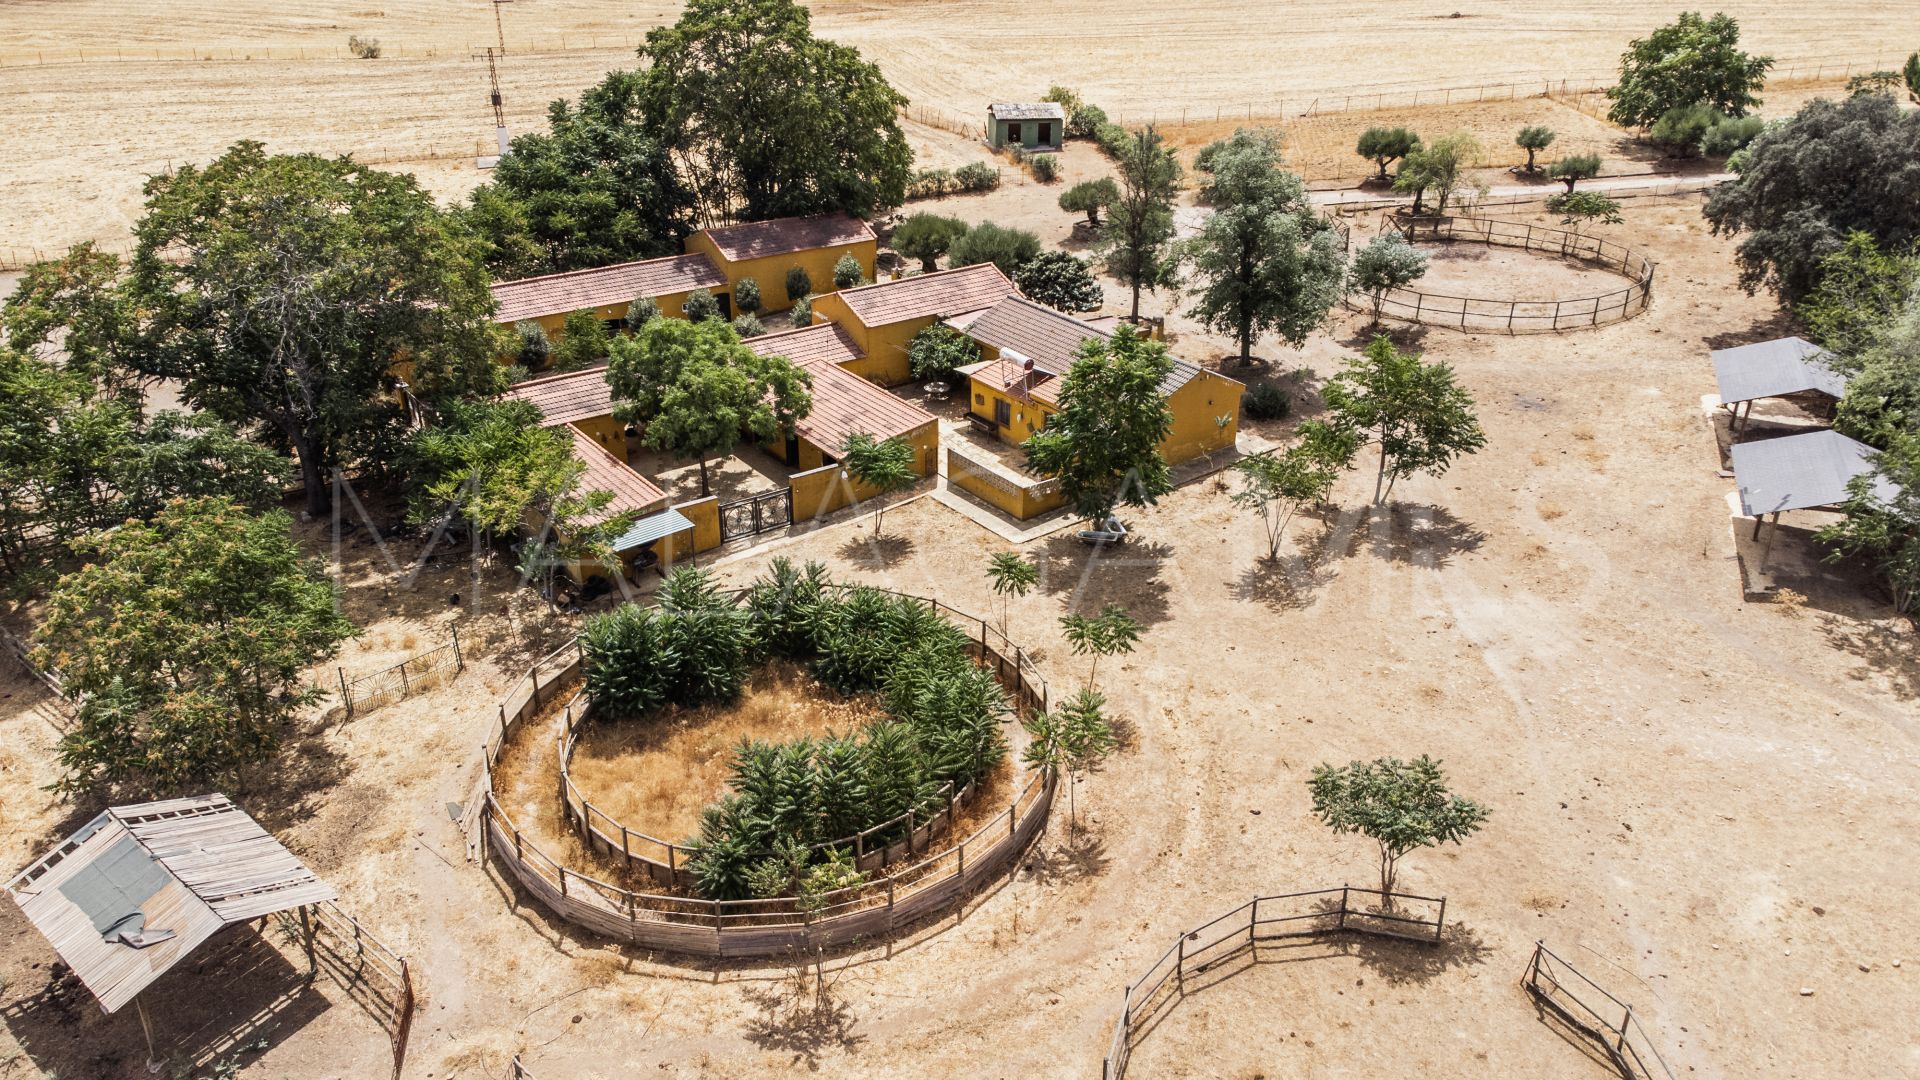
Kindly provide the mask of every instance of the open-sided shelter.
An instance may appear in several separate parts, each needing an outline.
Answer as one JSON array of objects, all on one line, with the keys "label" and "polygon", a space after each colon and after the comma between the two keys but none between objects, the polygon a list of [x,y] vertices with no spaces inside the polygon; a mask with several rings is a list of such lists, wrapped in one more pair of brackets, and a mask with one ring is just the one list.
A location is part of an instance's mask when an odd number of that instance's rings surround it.
[{"label": "open-sided shelter", "polygon": [[1715,369],[1721,405],[1734,414],[1734,434],[1743,433],[1749,423],[1754,400],[1813,392],[1835,402],[1845,394],[1846,379],[1830,367],[1831,353],[1799,337],[1789,337],[1714,351],[1710,354]]},{"label": "open-sided shelter", "polygon": [[[108,808],[6,884],[14,903],[110,1015],[137,999],[140,993],[223,928],[282,912],[295,911],[336,899],[337,893],[238,807],[218,793]],[[152,1032],[141,1009],[151,1049]]]},{"label": "open-sided shelter", "polygon": [[[1872,473],[1876,450],[1831,429],[1733,445],[1731,454],[1742,514],[1754,518],[1754,537],[1758,539],[1763,519],[1770,518],[1776,532],[1780,515],[1790,511],[1838,506],[1849,498],[1848,484],[1857,477]],[[1875,493],[1890,499],[1896,493],[1885,481],[1876,481]]]}]

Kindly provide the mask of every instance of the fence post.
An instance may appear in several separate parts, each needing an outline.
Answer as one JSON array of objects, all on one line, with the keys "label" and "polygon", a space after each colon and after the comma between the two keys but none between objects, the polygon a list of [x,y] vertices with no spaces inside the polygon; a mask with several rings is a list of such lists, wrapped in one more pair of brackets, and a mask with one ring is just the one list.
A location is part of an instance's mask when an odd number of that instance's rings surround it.
[{"label": "fence post", "polygon": [[1024,678],[1023,674],[1024,658],[1023,650],[1016,645],[1014,662],[1016,685],[1014,689],[1014,696],[1017,701],[1024,690]]},{"label": "fence post", "polygon": [[1446,906],[1446,898],[1443,896],[1440,901],[1440,909],[1437,917],[1434,938],[1436,943],[1442,940],[1443,931]]},{"label": "fence post", "polygon": [[397,667],[400,675],[403,686],[403,698],[410,695],[410,686],[406,671],[407,661],[403,660]]},{"label": "fence post", "polygon": [[895,881],[890,876],[887,880],[887,916],[889,931],[894,927]]},{"label": "fence post", "polygon": [[345,706],[347,716],[352,717],[353,705],[347,682],[344,677],[344,668],[337,668],[343,701]]},{"label": "fence post", "polygon": [[503,746],[509,735],[508,728],[504,712],[504,703],[502,702],[497,706],[500,725],[502,742]]},{"label": "fence post", "polygon": [[1346,929],[1346,919],[1349,903],[1349,887],[1343,883],[1342,890],[1342,896],[1341,907],[1339,915],[1338,928],[1342,930]]},{"label": "fence post", "polygon": [[463,671],[464,667],[459,642],[457,625],[450,625],[450,630],[452,638],[452,645],[456,663],[456,672]]},{"label": "fence post", "polygon": [[1250,906],[1249,929],[1249,945],[1253,944],[1255,940],[1255,930],[1257,923],[1257,915],[1258,905],[1260,897],[1257,894],[1253,899]]},{"label": "fence post", "polygon": [[1177,952],[1176,971],[1178,988],[1184,995],[1184,961],[1186,936],[1183,932],[1177,943],[1178,954]]}]

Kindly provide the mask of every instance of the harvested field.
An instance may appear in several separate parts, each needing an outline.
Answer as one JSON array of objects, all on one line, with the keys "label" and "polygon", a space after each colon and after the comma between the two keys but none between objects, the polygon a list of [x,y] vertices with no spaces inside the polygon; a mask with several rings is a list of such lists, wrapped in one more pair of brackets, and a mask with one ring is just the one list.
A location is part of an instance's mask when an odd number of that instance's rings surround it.
[{"label": "harvested field", "polygon": [[701,810],[724,793],[734,750],[746,740],[782,742],[834,733],[850,733],[885,715],[874,695],[841,697],[792,662],[774,661],[755,671],[738,703],[687,710],[670,709],[655,717],[634,721],[598,720],[588,725],[577,741],[570,773],[583,795],[599,810],[635,830],[675,844],[698,833]]}]

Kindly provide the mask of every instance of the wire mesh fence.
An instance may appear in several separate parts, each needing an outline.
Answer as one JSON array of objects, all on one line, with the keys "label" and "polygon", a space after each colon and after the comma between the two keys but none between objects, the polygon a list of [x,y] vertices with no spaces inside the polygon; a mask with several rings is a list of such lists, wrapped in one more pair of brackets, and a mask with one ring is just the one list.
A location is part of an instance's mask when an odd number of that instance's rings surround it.
[{"label": "wire mesh fence", "polygon": [[341,669],[337,669],[339,685],[346,714],[350,717],[439,684],[452,672],[457,674],[464,666],[456,627],[451,629],[450,643],[420,653],[386,669],[351,678]]},{"label": "wire mesh fence", "polygon": [[1459,296],[1392,288],[1371,300],[1379,314],[1420,323],[1464,330],[1514,333],[1545,332],[1584,328],[1620,321],[1644,311],[1650,303],[1655,264],[1644,254],[1595,236],[1526,223],[1484,218],[1446,217],[1424,218],[1402,217],[1391,224],[1408,243],[1472,242],[1545,253],[1621,274],[1631,281],[1625,287],[1598,295],[1552,300],[1525,300]]}]

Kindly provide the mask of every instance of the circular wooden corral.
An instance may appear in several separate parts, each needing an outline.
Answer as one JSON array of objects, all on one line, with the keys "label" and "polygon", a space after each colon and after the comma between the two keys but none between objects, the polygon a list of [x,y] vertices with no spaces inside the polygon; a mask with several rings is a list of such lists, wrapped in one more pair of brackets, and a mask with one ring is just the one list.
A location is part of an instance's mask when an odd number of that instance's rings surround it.
[{"label": "circular wooden corral", "polygon": [[[1533,301],[1452,296],[1401,288],[1388,290],[1381,303],[1381,314],[1408,321],[1468,331],[1522,333],[1573,330],[1622,321],[1646,310],[1650,303],[1655,264],[1647,255],[1597,237],[1526,223],[1471,217],[1407,217],[1395,218],[1390,225],[1411,244],[1465,242],[1517,248],[1608,270],[1629,279],[1625,287],[1599,295],[1553,300]],[[1371,311],[1371,297],[1352,293],[1346,298],[1350,307]]]},{"label": "circular wooden corral", "polygon": [[[1056,785],[1054,777],[1028,772],[1004,809],[971,833],[934,851],[957,811],[974,797],[970,789],[956,793],[935,820],[913,826],[904,840],[863,853],[864,862],[888,871],[881,881],[822,895],[803,905],[792,899],[717,901],[630,891],[556,862],[523,834],[497,800],[491,778],[500,750],[518,728],[575,688],[582,678],[582,655],[577,639],[536,662],[499,705],[497,725],[484,748],[482,776],[466,817],[470,846],[562,918],[603,935],[654,949],[711,957],[787,956],[795,948],[833,948],[888,936],[899,928],[940,912],[1007,872],[1045,826]],[[629,866],[657,883],[690,883],[684,848],[630,831],[607,833],[611,820],[585,802],[563,769],[578,722],[571,711],[588,703],[577,692],[571,702],[561,778],[568,820],[600,851],[623,852]],[[977,658],[996,673],[1020,714],[1047,708],[1048,687],[1024,653],[984,621],[929,599],[913,597],[969,631]]]}]

